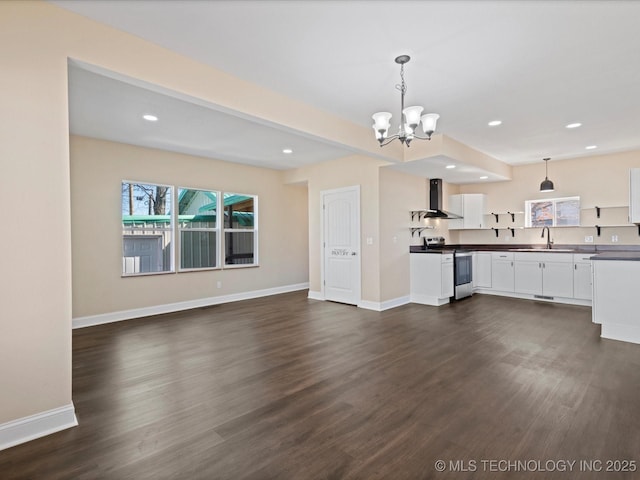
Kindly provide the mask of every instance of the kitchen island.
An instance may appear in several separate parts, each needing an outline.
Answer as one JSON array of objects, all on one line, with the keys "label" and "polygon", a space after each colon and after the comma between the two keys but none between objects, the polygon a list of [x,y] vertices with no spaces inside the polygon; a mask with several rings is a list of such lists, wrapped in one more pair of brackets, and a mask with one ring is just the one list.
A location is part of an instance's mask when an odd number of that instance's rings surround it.
[{"label": "kitchen island", "polygon": [[605,252],[592,257],[593,271],[593,297],[592,318],[594,323],[601,324],[601,337],[611,339],[636,343],[640,343],[640,252]]}]

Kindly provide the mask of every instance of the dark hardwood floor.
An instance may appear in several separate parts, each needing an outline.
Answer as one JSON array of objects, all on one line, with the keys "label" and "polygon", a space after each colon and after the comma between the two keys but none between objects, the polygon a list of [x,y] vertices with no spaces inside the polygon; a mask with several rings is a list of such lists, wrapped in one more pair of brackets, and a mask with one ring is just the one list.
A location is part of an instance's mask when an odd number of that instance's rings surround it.
[{"label": "dark hardwood floor", "polygon": [[[606,461],[640,461],[640,345],[599,339],[599,328],[591,323],[589,308],[479,295],[441,308],[409,305],[379,313],[334,303],[308,300],[305,291],[73,331],[73,398],[80,426],[0,452],[0,479],[338,479],[559,478],[640,478],[638,473],[606,473],[624,466]],[[590,462],[593,472],[585,472],[579,461]],[[445,471],[438,472],[436,460],[445,460]],[[557,461],[576,461],[572,468]]]}]

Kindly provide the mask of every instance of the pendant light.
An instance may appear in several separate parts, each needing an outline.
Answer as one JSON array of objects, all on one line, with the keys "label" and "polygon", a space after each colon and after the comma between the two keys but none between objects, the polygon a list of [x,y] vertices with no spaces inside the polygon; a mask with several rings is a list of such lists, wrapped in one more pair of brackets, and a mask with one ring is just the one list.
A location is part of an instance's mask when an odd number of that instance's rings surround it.
[{"label": "pendant light", "polygon": [[540,187],[540,192],[553,192],[554,190],[554,185],[552,181],[548,179],[548,162],[551,158],[544,158],[545,164],[545,180],[541,182]]}]

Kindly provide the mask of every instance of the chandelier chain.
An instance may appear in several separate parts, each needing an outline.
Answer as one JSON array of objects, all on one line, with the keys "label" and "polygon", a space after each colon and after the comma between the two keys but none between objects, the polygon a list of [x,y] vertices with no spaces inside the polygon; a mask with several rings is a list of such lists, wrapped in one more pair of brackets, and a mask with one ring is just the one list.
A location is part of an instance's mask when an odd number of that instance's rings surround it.
[{"label": "chandelier chain", "polygon": [[404,76],[404,64],[401,64],[400,77],[401,75],[401,84],[396,84],[395,88],[401,92],[403,94],[405,94],[407,90],[405,81]]}]

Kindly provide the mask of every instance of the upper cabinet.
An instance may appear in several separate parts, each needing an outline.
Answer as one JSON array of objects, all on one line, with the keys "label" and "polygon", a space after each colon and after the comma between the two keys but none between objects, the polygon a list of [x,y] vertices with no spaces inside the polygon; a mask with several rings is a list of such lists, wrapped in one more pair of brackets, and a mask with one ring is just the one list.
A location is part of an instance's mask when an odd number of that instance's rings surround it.
[{"label": "upper cabinet", "polygon": [[460,219],[451,219],[449,222],[449,229],[481,229],[486,228],[484,217],[485,203],[485,194],[459,194],[449,196],[448,211],[461,217]]},{"label": "upper cabinet", "polygon": [[640,168],[632,168],[630,171],[630,187],[629,191],[630,195],[629,202],[629,219],[630,223],[640,224]]}]

